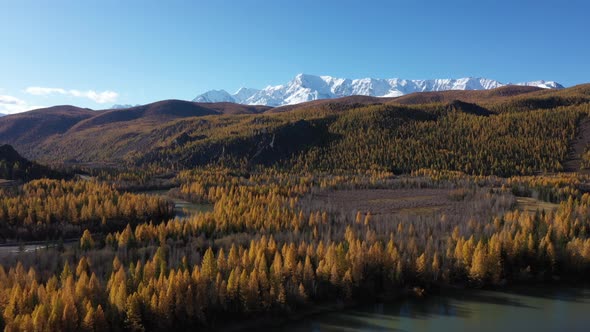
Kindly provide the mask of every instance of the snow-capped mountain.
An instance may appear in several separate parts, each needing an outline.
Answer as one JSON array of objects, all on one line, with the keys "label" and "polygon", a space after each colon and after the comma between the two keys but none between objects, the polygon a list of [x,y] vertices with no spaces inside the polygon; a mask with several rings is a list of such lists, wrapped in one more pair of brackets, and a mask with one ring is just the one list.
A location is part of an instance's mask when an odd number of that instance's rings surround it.
[{"label": "snow-capped mountain", "polygon": [[552,81],[548,81],[541,80],[537,81],[527,82],[522,83],[518,83],[515,85],[529,86],[533,86],[548,89],[563,89],[564,87],[560,84],[556,82]]},{"label": "snow-capped mountain", "polygon": [[[267,87],[263,89],[240,88],[235,94],[230,94],[224,90],[212,90],[198,96],[192,101],[199,102],[232,102],[242,104],[276,106],[293,104],[320,99],[335,98],[356,95],[362,95],[380,97],[395,97],[416,92],[455,90],[480,90],[491,89],[509,85],[494,80],[483,78],[440,79],[424,80],[386,79],[365,78],[361,79],[346,79],[327,76],[319,76],[303,74],[299,74],[287,84]],[[536,81],[530,82],[517,83],[517,85],[535,86],[550,89],[560,89],[564,86],[552,81]]]},{"label": "snow-capped mountain", "polygon": [[141,106],[138,104],[134,105],[128,104],[114,104],[110,109],[116,110],[117,109],[125,109],[134,107],[139,106]]},{"label": "snow-capped mountain", "polygon": [[[213,102],[236,102],[236,99],[234,97],[224,90],[211,90],[207,92],[196,97],[193,101],[194,102],[212,103]],[[243,89],[241,89],[235,94],[237,95]]]}]

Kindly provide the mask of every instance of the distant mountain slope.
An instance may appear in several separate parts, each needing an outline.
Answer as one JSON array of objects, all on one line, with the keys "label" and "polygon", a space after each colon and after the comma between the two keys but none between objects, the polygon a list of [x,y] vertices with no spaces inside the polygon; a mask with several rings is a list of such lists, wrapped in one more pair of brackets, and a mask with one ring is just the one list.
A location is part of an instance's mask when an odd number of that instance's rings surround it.
[{"label": "distant mountain slope", "polygon": [[33,179],[46,177],[51,178],[63,178],[62,174],[49,168],[30,161],[21,156],[11,145],[0,145],[0,179],[27,181]]},{"label": "distant mountain slope", "polygon": [[210,115],[219,114],[219,112],[210,108],[203,107],[198,104],[190,102],[178,100],[166,100],[150,104],[124,109],[106,110],[101,112],[93,117],[79,123],[76,129],[82,129],[102,125],[141,119],[146,120],[168,120],[173,118]]},{"label": "distant mountain slope", "polygon": [[[136,148],[146,148],[151,144],[156,144],[162,137],[150,136],[150,139],[137,139],[144,130],[148,131],[156,125],[173,121],[179,119],[211,115],[240,114],[255,114],[267,111],[271,107],[263,106],[254,106],[229,103],[197,103],[180,100],[165,100],[154,103],[128,108],[111,109],[96,111],[70,106],[58,106],[7,116],[0,118],[0,143],[12,144],[27,157],[35,159],[43,159],[62,160],[79,158],[83,155],[100,154],[108,147],[115,152],[119,146],[124,154]],[[64,145],[80,147],[81,146],[92,147],[93,151],[86,151],[75,149],[61,149]],[[132,146],[125,146],[131,140],[136,140],[136,144]],[[100,144],[109,144],[104,147]]]},{"label": "distant mountain slope", "polygon": [[55,106],[48,108],[40,109],[18,114],[4,116],[0,120],[0,143],[21,144],[34,143],[45,139],[50,136],[63,133],[79,122],[97,115],[93,110],[70,106]]},{"label": "distant mountain slope", "polygon": [[543,88],[528,86],[509,85],[490,90],[476,91],[459,91],[455,90],[448,91],[432,92],[414,93],[398,97],[392,100],[392,103],[408,105],[417,104],[440,103],[450,102],[457,99],[468,102],[476,102],[481,103],[500,100],[516,96],[544,90]]},{"label": "distant mountain slope", "polygon": [[198,103],[199,106],[214,110],[221,114],[256,114],[265,112],[273,108],[272,107],[261,105],[248,105],[238,104],[230,102],[218,102],[216,103]]},{"label": "distant mountain slope", "polygon": [[167,121],[178,118],[195,117],[210,115],[235,114],[245,114],[260,113],[270,108],[263,106],[253,106],[230,103],[218,103],[212,104],[191,102],[179,100],[166,100],[130,108],[106,110],[95,116],[86,120],[80,122],[73,130],[79,130],[118,122],[122,122],[138,120],[147,121]]},{"label": "distant mountain slope", "polygon": [[[231,102],[243,104],[276,106],[291,105],[314,100],[337,98],[356,95],[379,97],[397,97],[408,94],[418,92],[457,90],[488,90],[510,85],[486,78],[437,79],[425,80],[383,79],[368,78],[360,79],[350,79],[336,78],[329,76],[319,76],[300,74],[285,85],[269,86],[261,90],[255,89],[242,88],[232,95],[224,90],[212,90],[195,97],[192,101],[209,103],[220,102]],[[564,87],[554,81],[538,81],[518,83],[514,85],[531,86],[547,89],[560,89]]]},{"label": "distant mountain slope", "polygon": [[317,107],[328,107],[337,110],[344,110],[361,105],[366,105],[381,104],[395,100],[394,98],[355,95],[351,96],[329,99],[322,99],[290,105],[275,107],[268,111],[270,113],[277,113],[295,111],[301,109],[307,109]]}]

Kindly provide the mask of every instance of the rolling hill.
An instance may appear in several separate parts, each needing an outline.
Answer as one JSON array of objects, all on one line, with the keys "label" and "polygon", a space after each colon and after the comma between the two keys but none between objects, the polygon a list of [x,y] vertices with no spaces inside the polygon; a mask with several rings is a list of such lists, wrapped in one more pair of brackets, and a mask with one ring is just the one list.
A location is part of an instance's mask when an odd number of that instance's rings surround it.
[{"label": "rolling hill", "polygon": [[56,106],[48,108],[40,109],[18,114],[3,116],[0,122],[0,143],[9,143],[15,145],[19,145],[36,144],[55,134],[60,134],[64,133],[77,123],[96,115],[92,110],[80,108],[72,106]]},{"label": "rolling hill", "polygon": [[[67,105],[51,107],[3,117],[0,122],[0,143],[7,143],[13,145],[26,156],[37,159],[46,157],[46,152],[56,149],[60,151],[59,141],[63,139],[67,141],[73,136],[86,137],[89,144],[112,131],[125,132],[122,138],[129,137],[126,131],[135,129],[147,128],[181,118],[229,114],[254,114],[263,112],[271,108],[264,106],[253,106],[228,103],[206,104],[177,100],[165,100],[149,104],[127,108],[110,109],[94,111]],[[78,142],[76,150],[84,148],[83,142]]]}]

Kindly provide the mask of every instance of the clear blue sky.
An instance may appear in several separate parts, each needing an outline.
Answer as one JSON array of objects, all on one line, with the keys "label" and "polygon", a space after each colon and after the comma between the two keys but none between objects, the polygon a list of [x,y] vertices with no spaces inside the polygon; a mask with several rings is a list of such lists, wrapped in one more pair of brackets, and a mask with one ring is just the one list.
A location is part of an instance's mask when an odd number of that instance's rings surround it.
[{"label": "clear blue sky", "polygon": [[63,0],[13,1],[3,0],[0,7],[0,112],[13,112],[36,106],[71,104],[97,109],[110,107],[114,103],[145,103],[168,98],[189,99],[206,90],[224,88],[231,92],[242,86],[259,88],[286,82],[299,72],[353,78],[365,77],[422,79],[479,76],[510,82],[544,79],[557,81],[568,86],[590,81],[590,5],[585,1],[369,1],[281,1],[195,1]]}]

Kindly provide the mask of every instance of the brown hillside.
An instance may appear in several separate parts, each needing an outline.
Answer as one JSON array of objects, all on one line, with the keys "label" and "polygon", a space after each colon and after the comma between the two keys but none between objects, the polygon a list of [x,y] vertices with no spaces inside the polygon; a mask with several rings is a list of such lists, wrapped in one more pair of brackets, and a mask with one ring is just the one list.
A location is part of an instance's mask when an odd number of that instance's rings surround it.
[{"label": "brown hillside", "polygon": [[94,111],[67,105],[35,110],[18,114],[5,116],[0,118],[0,143],[9,143],[18,145],[36,142],[43,140],[52,135],[64,133],[79,122],[97,115]]},{"label": "brown hillside", "polygon": [[311,101],[292,105],[287,105],[273,108],[266,112],[271,113],[276,113],[294,111],[301,109],[316,108],[329,108],[334,109],[339,108],[343,110],[364,105],[381,104],[392,100],[395,98],[386,98],[367,96],[356,95],[354,96],[350,96],[332,99],[324,99]]},{"label": "brown hillside", "polygon": [[203,107],[198,104],[190,102],[178,100],[165,100],[154,103],[125,109],[105,110],[93,117],[79,123],[72,130],[77,131],[99,126],[120,122],[124,122],[138,120],[154,120],[165,121],[177,118],[220,114],[219,112],[210,108]]},{"label": "brown hillside", "polygon": [[194,117],[209,115],[230,114],[254,114],[263,112],[271,108],[264,106],[257,106],[243,105],[231,103],[197,103],[179,100],[165,100],[149,104],[123,109],[106,110],[102,111],[97,115],[79,123],[72,130],[76,131],[109,124],[110,125],[118,122],[137,121],[142,120],[164,122],[179,118]]},{"label": "brown hillside", "polygon": [[457,100],[473,103],[490,102],[539,91],[546,90],[541,88],[524,86],[506,86],[490,90],[457,90],[434,92],[422,92],[414,93],[394,98],[391,103],[407,105],[411,105],[437,103],[448,103]]},{"label": "brown hillside", "polygon": [[257,105],[245,105],[227,102],[221,102],[219,103],[196,103],[196,104],[219,112],[223,114],[254,114],[263,113],[273,109],[273,108],[269,106]]}]

